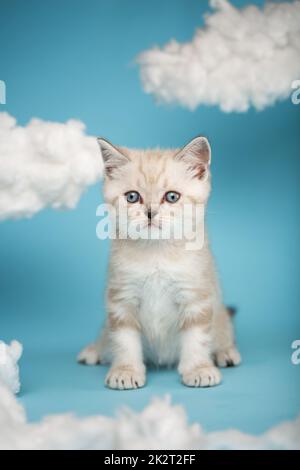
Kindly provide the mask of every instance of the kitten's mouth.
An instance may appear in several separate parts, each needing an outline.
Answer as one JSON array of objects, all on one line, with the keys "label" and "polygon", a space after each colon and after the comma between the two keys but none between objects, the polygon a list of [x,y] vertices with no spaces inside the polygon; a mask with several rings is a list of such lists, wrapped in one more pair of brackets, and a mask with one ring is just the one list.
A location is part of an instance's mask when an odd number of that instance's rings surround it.
[{"label": "kitten's mouth", "polygon": [[160,229],[161,229],[161,224],[159,223],[154,223],[154,222],[149,220],[147,225],[149,226],[147,227],[154,227]]}]

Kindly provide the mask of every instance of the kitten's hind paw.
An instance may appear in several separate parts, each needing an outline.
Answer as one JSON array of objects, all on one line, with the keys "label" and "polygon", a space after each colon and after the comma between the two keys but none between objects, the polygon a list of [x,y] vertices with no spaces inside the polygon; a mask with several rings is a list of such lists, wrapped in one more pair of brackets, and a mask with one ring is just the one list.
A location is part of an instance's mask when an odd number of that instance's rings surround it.
[{"label": "kitten's hind paw", "polygon": [[239,365],[241,362],[241,356],[238,350],[234,347],[234,346],[222,351],[218,351],[215,355],[215,361],[217,366],[222,367],[230,367]]},{"label": "kitten's hind paw", "polygon": [[191,387],[210,387],[218,385],[221,381],[221,374],[218,368],[211,366],[200,366],[188,372],[182,373],[182,381],[184,385]]},{"label": "kitten's hind paw", "polygon": [[109,371],[105,381],[106,386],[113,389],[125,390],[128,389],[136,389],[144,386],[146,381],[144,368],[137,368],[129,366],[122,366],[112,367]]},{"label": "kitten's hind paw", "polygon": [[82,364],[89,365],[93,365],[100,364],[100,359],[96,344],[93,343],[84,348],[78,355],[77,358],[77,362]]}]

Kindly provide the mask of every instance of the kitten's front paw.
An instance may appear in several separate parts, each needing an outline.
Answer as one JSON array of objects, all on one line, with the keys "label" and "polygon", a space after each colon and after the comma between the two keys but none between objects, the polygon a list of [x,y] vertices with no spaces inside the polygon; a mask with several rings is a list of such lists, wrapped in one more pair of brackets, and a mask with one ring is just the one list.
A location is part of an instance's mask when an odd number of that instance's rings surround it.
[{"label": "kitten's front paw", "polygon": [[144,368],[137,368],[133,366],[127,366],[115,366],[110,369],[106,377],[105,382],[106,386],[113,389],[118,389],[122,390],[129,389],[134,389],[139,388],[144,386],[146,381],[145,370]]},{"label": "kitten's front paw", "polygon": [[217,385],[221,382],[221,374],[218,368],[211,366],[202,366],[204,367],[198,366],[200,367],[195,368],[190,371],[182,373],[182,381],[186,386],[193,387],[209,387]]},{"label": "kitten's front paw", "polygon": [[235,347],[231,347],[226,350],[220,351],[215,354],[215,361],[217,366],[222,367],[230,367],[239,365],[241,362],[241,356],[239,352]]},{"label": "kitten's front paw", "polygon": [[88,365],[95,365],[100,363],[100,358],[99,354],[97,350],[96,344],[91,344],[86,347],[78,354],[77,358],[77,362]]}]

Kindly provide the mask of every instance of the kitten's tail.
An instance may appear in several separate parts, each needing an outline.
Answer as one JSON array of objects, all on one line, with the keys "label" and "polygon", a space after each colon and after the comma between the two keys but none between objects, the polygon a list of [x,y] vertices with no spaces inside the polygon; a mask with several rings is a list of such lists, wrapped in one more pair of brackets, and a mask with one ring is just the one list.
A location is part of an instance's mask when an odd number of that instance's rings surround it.
[{"label": "kitten's tail", "polygon": [[232,317],[237,313],[237,308],[233,306],[227,306],[227,308],[226,306],[229,317],[233,318]]}]

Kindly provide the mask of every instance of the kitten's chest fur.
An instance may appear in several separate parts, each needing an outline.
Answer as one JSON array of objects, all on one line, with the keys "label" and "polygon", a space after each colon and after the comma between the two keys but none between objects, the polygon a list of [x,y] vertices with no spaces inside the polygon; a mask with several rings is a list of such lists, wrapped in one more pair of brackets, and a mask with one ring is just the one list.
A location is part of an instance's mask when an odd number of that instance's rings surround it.
[{"label": "kitten's chest fur", "polygon": [[167,270],[158,268],[146,277],[140,291],[140,303],[138,311],[138,316],[141,326],[143,334],[145,354],[152,361],[159,364],[170,363],[176,360],[175,354],[178,349],[178,322],[179,312],[176,300],[176,285],[171,275]]},{"label": "kitten's chest fur", "polygon": [[181,313],[180,297],[183,285],[188,282],[191,275],[191,263],[186,254],[181,257],[178,252],[171,257],[169,253],[146,252],[142,253],[134,253],[129,264],[128,252],[126,258],[127,262],[123,264],[118,257],[118,269],[123,272],[123,278],[126,278],[128,299],[136,299],[137,309],[136,315],[142,331],[142,337],[145,355],[147,359],[157,364],[171,364],[177,361],[178,357],[179,326]]}]

